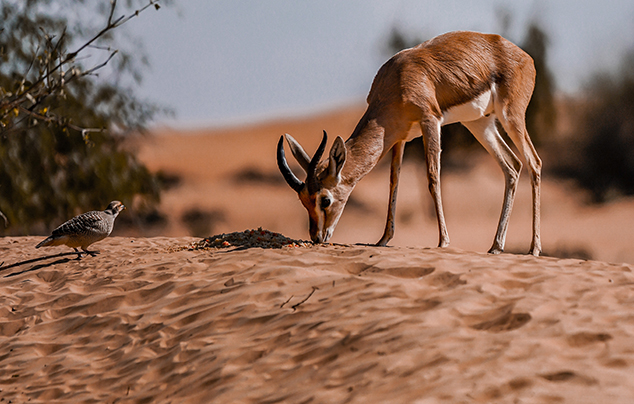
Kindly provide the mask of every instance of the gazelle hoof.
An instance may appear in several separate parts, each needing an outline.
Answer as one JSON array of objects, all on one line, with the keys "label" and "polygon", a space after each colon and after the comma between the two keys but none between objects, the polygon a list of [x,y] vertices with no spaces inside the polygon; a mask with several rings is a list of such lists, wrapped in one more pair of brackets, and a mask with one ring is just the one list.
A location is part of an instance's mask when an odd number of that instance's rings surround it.
[{"label": "gazelle hoof", "polygon": [[530,254],[536,257],[539,257],[541,252],[541,249],[537,248],[532,248],[530,252]]},{"label": "gazelle hoof", "polygon": [[375,244],[375,246],[382,247],[386,247],[389,241],[390,240],[385,240],[381,239],[380,241]]}]

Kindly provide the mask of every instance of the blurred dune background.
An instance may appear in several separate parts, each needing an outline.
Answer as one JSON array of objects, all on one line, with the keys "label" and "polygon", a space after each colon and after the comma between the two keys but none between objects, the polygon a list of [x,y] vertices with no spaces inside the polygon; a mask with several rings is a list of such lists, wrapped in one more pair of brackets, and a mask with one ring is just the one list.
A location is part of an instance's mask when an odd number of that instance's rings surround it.
[{"label": "blurred dune background", "polygon": [[[296,195],[286,184],[277,169],[274,153],[280,133],[289,132],[309,150],[316,148],[320,139],[314,136],[323,129],[332,134],[351,132],[363,111],[363,106],[359,105],[301,119],[281,120],[229,129],[177,131],[167,129],[154,131],[150,138],[140,140],[136,146],[139,158],[152,170],[161,171],[176,181],[163,195],[159,211],[168,212],[160,223],[144,228],[139,234],[183,236],[188,235],[204,236],[261,227],[282,233],[293,238],[308,239],[307,215]],[[624,198],[599,205],[587,203],[588,195],[571,181],[544,175],[542,227],[545,253],[562,257],[589,258],[612,262],[634,262],[634,250],[630,247],[634,236],[634,227],[623,224],[634,220],[634,200]],[[444,202],[452,246],[461,249],[484,252],[491,246],[502,202],[504,182],[501,170],[485,151],[476,149],[460,159],[467,159],[464,166],[444,168],[442,181]],[[427,190],[425,163],[411,156],[403,169],[397,209],[397,224],[395,238],[389,245],[435,247],[439,238],[432,201]],[[382,234],[387,210],[389,176],[389,161],[384,161],[358,184],[331,241],[341,243],[376,243]],[[524,170],[510,224],[507,243],[507,251],[526,253],[530,244],[531,232],[530,183]],[[294,168],[298,174],[302,170],[295,163]]]},{"label": "blurred dune background", "polygon": [[[156,1],[0,0],[0,402],[165,403],[399,402],[408,403],[631,403],[633,398],[634,290],[634,3],[622,1],[390,1],[368,0],[303,2],[291,0]],[[383,161],[356,186],[330,244],[265,249],[260,241],[227,249],[197,248],[202,237],[262,228],[296,239],[308,239],[307,213],[276,167],[275,149],[281,134],[290,133],[312,154],[324,131],[347,139],[365,110],[365,98],[377,70],[393,53],[452,29],[500,33],[530,53],[537,68],[537,83],[527,115],[527,126],[543,161],[542,216],[543,257],[526,256],[531,240],[530,184],[525,168],[522,172],[503,255],[488,255],[502,206],[504,179],[495,162],[460,124],[443,127],[442,190],[451,247],[437,249],[438,231],[426,177],[420,139],[408,143],[399,187],[395,237],[387,248],[372,246],[382,236],[388,203],[389,162]],[[35,250],[34,246],[57,225],[84,211],[103,209],[115,198],[128,207],[118,218],[112,236],[95,245],[101,254],[77,260],[67,247]]]}]

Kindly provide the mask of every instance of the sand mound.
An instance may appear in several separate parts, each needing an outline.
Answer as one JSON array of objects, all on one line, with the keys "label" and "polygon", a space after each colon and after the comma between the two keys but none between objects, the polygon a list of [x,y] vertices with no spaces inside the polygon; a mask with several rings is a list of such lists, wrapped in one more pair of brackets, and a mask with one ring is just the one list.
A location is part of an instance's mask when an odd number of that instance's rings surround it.
[{"label": "sand mound", "polygon": [[205,238],[186,247],[187,249],[198,250],[212,248],[230,248],[234,249],[257,248],[287,248],[308,247],[314,245],[310,242],[302,240],[295,240],[278,233],[265,230],[261,228],[247,230],[240,232],[225,233]]},{"label": "sand mound", "polygon": [[[189,403],[214,402],[230,403],[322,402],[517,403],[630,403],[634,393],[634,314],[634,276],[631,266],[587,261],[509,255],[491,256],[452,249],[382,248],[363,246],[316,246],[309,248],[175,250],[200,240],[189,238],[111,238],[94,245],[102,254],[80,260],[55,254],[68,251],[60,246],[44,251],[33,249],[39,238],[0,238],[0,355],[0,402]],[[49,253],[50,259],[20,264]]]}]

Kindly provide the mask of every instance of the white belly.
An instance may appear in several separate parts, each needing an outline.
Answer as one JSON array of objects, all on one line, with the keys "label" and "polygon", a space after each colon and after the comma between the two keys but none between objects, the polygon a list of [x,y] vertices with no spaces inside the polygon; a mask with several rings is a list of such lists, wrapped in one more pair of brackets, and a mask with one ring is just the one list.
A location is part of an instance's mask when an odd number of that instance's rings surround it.
[{"label": "white belly", "polygon": [[441,126],[457,122],[467,122],[479,119],[493,112],[494,108],[494,97],[495,87],[481,94],[469,102],[452,107],[443,112],[443,118],[441,122]]}]

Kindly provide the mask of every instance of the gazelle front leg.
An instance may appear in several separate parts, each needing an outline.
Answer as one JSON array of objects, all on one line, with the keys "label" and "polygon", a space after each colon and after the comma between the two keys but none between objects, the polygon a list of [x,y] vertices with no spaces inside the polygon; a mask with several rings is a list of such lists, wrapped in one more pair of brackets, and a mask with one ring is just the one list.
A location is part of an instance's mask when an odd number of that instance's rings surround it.
[{"label": "gazelle front leg", "polygon": [[390,196],[388,208],[388,213],[385,230],[381,240],[376,244],[379,246],[386,246],[389,241],[393,238],[394,233],[396,204],[398,185],[402,163],[406,141],[400,141],[395,144],[392,149],[392,156],[390,174]]},{"label": "gazelle front leg", "polygon": [[438,247],[447,247],[450,242],[449,238],[443,210],[440,183],[440,159],[441,155],[440,136],[441,131],[440,126],[440,122],[435,119],[430,121],[421,121],[421,127],[423,135],[424,144],[427,167],[428,185],[434,204],[436,213],[439,232],[439,240]]}]

